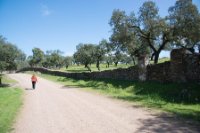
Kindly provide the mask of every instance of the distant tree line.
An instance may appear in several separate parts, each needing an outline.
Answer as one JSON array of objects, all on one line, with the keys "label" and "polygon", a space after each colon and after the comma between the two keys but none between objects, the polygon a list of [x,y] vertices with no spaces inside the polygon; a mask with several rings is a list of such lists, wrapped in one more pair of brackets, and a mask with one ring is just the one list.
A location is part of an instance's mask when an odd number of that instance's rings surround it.
[{"label": "distant tree line", "polygon": [[170,50],[174,48],[185,48],[189,50],[193,53],[196,52],[200,52],[200,14],[197,8],[197,6],[192,3],[192,0],[177,0],[173,6],[168,9],[168,15],[163,17],[159,16],[159,10],[155,2],[151,1],[146,1],[139,9],[138,15],[132,12],[127,15],[126,12],[118,9],[115,9],[113,12],[109,23],[112,29],[112,33],[109,40],[102,39],[99,44],[81,43],[76,46],[76,52],[71,56],[63,56],[63,52],[59,50],[52,50],[44,52],[39,48],[32,48],[33,55],[28,57],[27,60],[25,54],[14,45],[8,42],[7,43],[1,35],[0,40],[0,71],[15,69],[20,66],[27,65],[24,61],[25,59],[28,64],[33,67],[38,66],[42,66],[48,68],[58,68],[64,67],[69,68],[67,67],[73,64],[79,65],[82,64],[91,72],[90,66],[95,63],[99,71],[101,63],[106,63],[108,68],[112,64],[118,65],[119,63],[130,64],[130,63],[135,64],[137,63],[137,58],[142,55],[148,56],[155,64],[158,63],[159,56],[162,50]]}]

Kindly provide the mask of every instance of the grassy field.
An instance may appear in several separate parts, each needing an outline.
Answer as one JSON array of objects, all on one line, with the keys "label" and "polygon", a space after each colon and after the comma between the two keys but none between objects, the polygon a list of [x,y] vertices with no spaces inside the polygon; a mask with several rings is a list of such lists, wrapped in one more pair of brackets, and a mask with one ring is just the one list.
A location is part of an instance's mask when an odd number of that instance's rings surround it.
[{"label": "grassy field", "polygon": [[[75,72],[73,73],[78,72],[89,72],[87,68],[84,67],[84,65],[78,65],[80,66],[75,65],[71,65],[73,66],[69,66],[66,70],[66,68],[62,68],[61,71],[70,72]],[[110,65],[109,69],[108,67],[107,69],[106,64],[100,64],[100,71],[109,70],[117,69],[118,68],[127,68],[131,66],[132,65],[118,64],[117,68],[114,64]],[[92,64],[90,67],[92,71],[98,71],[97,67],[96,69],[96,64]]]},{"label": "grassy field", "polygon": [[[158,63],[159,65],[159,63],[163,63],[167,61],[170,61],[170,58],[166,57],[162,57],[164,58],[159,58]],[[154,61],[150,61],[150,64],[154,64]]]},{"label": "grassy field", "polygon": [[71,87],[79,87],[84,89],[85,90],[89,91],[93,91],[119,99],[137,103],[147,107],[153,108],[173,113],[183,117],[190,118],[195,120],[200,121],[200,90],[199,92],[200,85],[198,84],[168,84],[149,82],[134,82],[130,81],[108,80],[75,80],[68,78],[41,74],[40,76],[60,83],[66,86]]},{"label": "grassy field", "polygon": [[[78,65],[80,66],[75,65],[71,65],[73,66],[69,66],[66,70],[66,68],[61,68],[60,71],[71,72],[75,72],[73,73],[78,72],[89,72],[87,68],[84,67],[84,65]],[[133,64],[126,64],[128,65],[124,64],[119,64],[116,66],[113,64],[111,64],[109,68],[105,66],[108,64],[100,64],[100,71],[109,70],[111,70],[119,68],[127,68],[131,66],[133,66]],[[168,61],[171,59],[164,57],[166,58],[160,58],[158,62],[158,63],[162,63],[166,61]],[[90,68],[91,68],[92,71],[98,71],[97,67],[96,69],[96,64],[91,64]],[[153,64],[153,61],[150,61],[151,64]]]},{"label": "grassy field", "polygon": [[8,84],[16,82],[4,76],[3,79],[3,83],[7,83],[3,85],[5,86],[1,86],[0,89],[0,133],[5,133],[10,132],[12,125],[14,121],[16,115],[22,103],[22,90],[18,88],[14,88],[10,87],[9,86]]}]

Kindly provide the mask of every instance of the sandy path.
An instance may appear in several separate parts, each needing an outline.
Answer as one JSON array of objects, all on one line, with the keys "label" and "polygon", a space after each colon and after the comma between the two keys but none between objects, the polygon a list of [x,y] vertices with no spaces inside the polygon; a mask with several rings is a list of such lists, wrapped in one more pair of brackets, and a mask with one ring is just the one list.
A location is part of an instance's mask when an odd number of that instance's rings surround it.
[{"label": "sandy path", "polygon": [[13,133],[153,133],[167,132],[174,133],[195,133],[200,132],[197,126],[190,122],[177,120],[175,118],[165,115],[153,113],[144,109],[132,105],[127,103],[115,100],[102,96],[82,91],[76,89],[63,87],[63,86],[53,82],[40,78],[38,84],[37,82],[36,90],[32,90],[30,80],[31,75],[25,74],[10,74],[9,76],[19,82],[20,86],[24,88],[25,92],[24,103],[14,127]]}]

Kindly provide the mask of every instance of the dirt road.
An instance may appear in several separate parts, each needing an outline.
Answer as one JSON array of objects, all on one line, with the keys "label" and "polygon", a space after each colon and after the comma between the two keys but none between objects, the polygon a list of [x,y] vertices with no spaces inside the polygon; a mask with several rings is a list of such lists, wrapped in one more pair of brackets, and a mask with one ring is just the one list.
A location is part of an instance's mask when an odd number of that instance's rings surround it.
[{"label": "dirt road", "polygon": [[140,107],[127,103],[111,99],[103,96],[82,91],[78,89],[72,88],[67,88],[63,86],[53,82],[40,78],[36,86],[36,90],[32,90],[30,81],[31,75],[25,74],[10,74],[9,76],[14,79],[18,81],[21,87],[25,89],[24,103],[21,110],[14,127],[13,133],[158,133],[162,132],[177,133],[195,133],[200,132],[198,125],[194,125],[193,123],[176,119],[170,116],[156,113],[151,113],[153,112]]}]

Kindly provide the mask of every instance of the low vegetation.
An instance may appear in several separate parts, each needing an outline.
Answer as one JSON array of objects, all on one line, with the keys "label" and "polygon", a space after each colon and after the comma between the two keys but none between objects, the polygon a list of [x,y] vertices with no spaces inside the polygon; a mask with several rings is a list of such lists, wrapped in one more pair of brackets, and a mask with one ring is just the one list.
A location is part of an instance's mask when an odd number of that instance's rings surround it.
[{"label": "low vegetation", "polygon": [[138,104],[142,104],[143,106],[150,107],[173,113],[179,115],[177,116],[181,116],[193,119],[200,121],[200,90],[199,92],[200,85],[198,84],[167,84],[151,82],[144,82],[126,81],[112,80],[108,79],[104,80],[76,80],[68,78],[41,74],[42,77],[61,83],[66,86],[69,87],[79,87],[85,89],[83,90],[88,90],[93,91],[107,95],[115,98],[124,100],[132,102],[137,102]]},{"label": "low vegetation", "polygon": [[[6,133],[11,131],[11,128],[17,113],[22,103],[22,90],[18,88],[13,88],[8,86],[10,85],[7,84],[3,84],[0,88],[0,133]],[[4,76],[2,80],[3,82],[4,83],[13,83],[16,81],[11,80]]]}]

